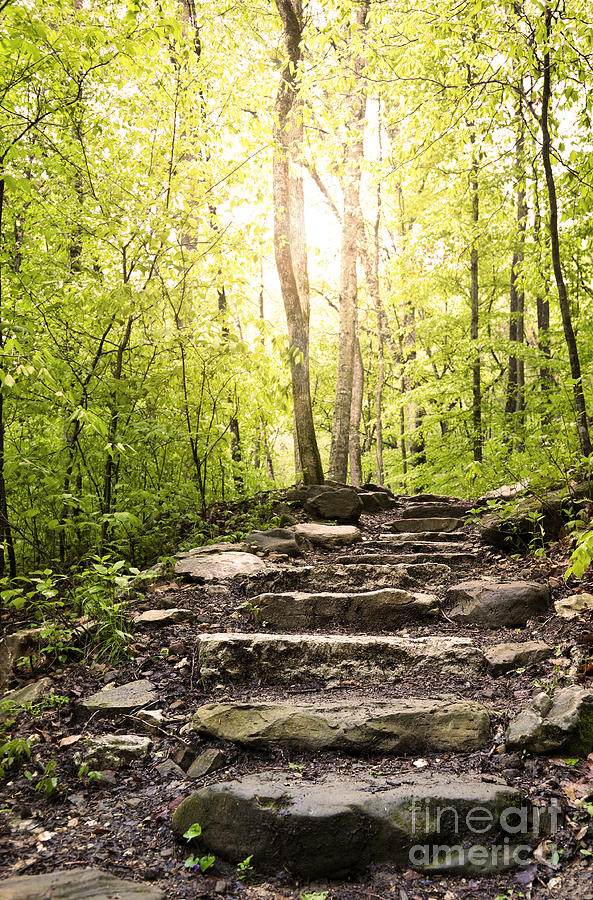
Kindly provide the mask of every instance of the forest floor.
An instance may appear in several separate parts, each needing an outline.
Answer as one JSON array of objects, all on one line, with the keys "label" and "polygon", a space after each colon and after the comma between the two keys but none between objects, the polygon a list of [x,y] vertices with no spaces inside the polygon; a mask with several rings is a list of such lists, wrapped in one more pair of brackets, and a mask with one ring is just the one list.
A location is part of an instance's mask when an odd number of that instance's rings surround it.
[{"label": "forest floor", "polygon": [[[152,585],[137,603],[137,609],[180,608],[192,611],[195,621],[163,627],[137,626],[130,660],[114,666],[99,660],[73,661],[51,672],[54,693],[66,699],[60,704],[40,702],[16,716],[10,735],[31,740],[34,756],[24,767],[10,771],[0,787],[0,871],[3,879],[84,865],[100,867],[120,877],[160,887],[168,898],[227,897],[248,900],[294,899],[315,892],[332,900],[393,897],[397,900],[480,900],[484,898],[593,899],[593,828],[577,803],[593,791],[593,759],[568,760],[506,752],[503,737],[506,724],[535,692],[570,683],[571,651],[593,640],[592,613],[568,622],[550,611],[521,629],[463,626],[448,619],[445,609],[429,624],[410,623],[391,633],[412,636],[468,636],[481,648],[510,641],[544,640],[556,650],[549,660],[495,677],[485,671],[473,677],[414,673],[388,684],[343,683],[206,685],[200,677],[195,632],[255,631],[259,628],[238,611],[249,592],[249,580],[241,578],[211,586],[171,579]],[[177,805],[197,787],[264,770],[284,773],[288,779],[314,779],[329,772],[353,776],[413,772],[498,776],[540,803],[558,802],[564,812],[558,833],[537,848],[533,862],[525,868],[486,876],[428,874],[409,869],[402,871],[383,863],[367,868],[350,880],[300,882],[286,872],[241,878],[236,867],[219,858],[204,875],[183,867],[189,851],[172,833],[171,816]],[[199,737],[188,726],[197,708],[208,701],[296,699],[300,701],[382,699],[397,697],[435,698],[444,695],[483,703],[491,713],[491,738],[484,748],[463,752],[424,752],[411,756],[375,755],[360,757],[332,751],[300,753],[283,749],[247,750],[230,743]],[[454,565],[447,577],[425,588],[443,598],[448,584],[479,577],[502,581],[525,579],[549,583],[553,600],[593,585],[563,581],[568,559],[563,545],[553,545],[544,557],[509,557],[483,544],[475,526],[466,525],[459,548],[475,554],[472,565]],[[82,736],[115,733],[149,734],[153,743],[148,756],[97,779],[81,776],[74,758]],[[163,720],[149,725],[136,715],[82,719],[79,702],[107,685],[120,685],[147,678],[155,687]],[[383,534],[411,500],[401,499],[400,508],[360,518],[364,542]],[[218,748],[222,753],[221,768],[192,783],[187,774],[188,765],[207,748]],[[338,559],[345,551],[307,550],[290,566],[327,565]],[[57,779],[56,791],[48,798],[24,775],[27,768],[39,777],[45,770]],[[585,666],[577,677],[580,686],[593,686]],[[324,632],[346,634],[356,629],[326,628]]]}]

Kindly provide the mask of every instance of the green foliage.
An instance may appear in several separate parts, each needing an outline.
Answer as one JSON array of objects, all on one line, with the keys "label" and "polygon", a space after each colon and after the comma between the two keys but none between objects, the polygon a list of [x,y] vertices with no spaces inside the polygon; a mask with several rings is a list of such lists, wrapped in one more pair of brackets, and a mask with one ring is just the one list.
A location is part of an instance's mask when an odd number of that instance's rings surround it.
[{"label": "green foliage", "polygon": [[[74,650],[71,616],[75,606],[96,621],[97,640],[113,658],[126,651],[128,625],[114,590],[124,565],[139,569],[183,546],[241,538],[256,526],[282,524],[265,503],[255,516],[237,506],[224,522],[216,520],[216,503],[237,500],[293,479],[290,368],[304,353],[288,340],[272,266],[272,138],[282,25],[266,6],[204,0],[197,23],[182,24],[174,0],[131,5],[50,0],[42,6],[6,3],[0,23],[0,183],[0,298],[0,427],[5,438],[0,461],[0,575],[18,568],[29,580],[1,584],[0,597],[11,613],[48,608],[46,651],[62,659]],[[331,438],[338,341],[340,223],[335,215],[344,176],[344,147],[350,136],[346,95],[366,91],[369,123],[361,202],[368,261],[376,232],[378,291],[369,274],[357,284],[364,381],[360,431],[363,474],[401,491],[423,490],[478,496],[492,487],[528,477],[543,484],[591,473],[579,450],[569,363],[546,234],[547,209],[539,130],[543,50],[553,47],[552,150],[560,207],[560,248],[588,404],[592,399],[593,240],[590,136],[593,113],[589,11],[585,0],[571,0],[553,15],[551,42],[538,5],[527,11],[528,28],[510,4],[431,2],[402,12],[392,3],[374,3],[365,33],[352,28],[354,0],[330,0],[305,27],[300,84],[307,186],[313,411],[324,456]],[[525,300],[521,341],[511,340],[510,273],[520,243],[515,285]],[[475,456],[473,377],[480,362],[481,460]],[[478,339],[471,337],[470,260],[478,261]],[[508,411],[511,359],[525,375],[516,411]],[[516,211],[519,185],[525,188],[528,228],[521,238]],[[577,547],[574,572],[582,571],[591,547],[584,536]],[[364,76],[357,85],[353,59],[364,56]],[[520,120],[525,119],[523,157],[516,154]],[[382,431],[383,474],[376,455],[379,425]],[[516,86],[521,82],[527,95],[517,110]]]},{"label": "green foliage", "polygon": [[0,778],[4,778],[9,770],[18,766],[31,757],[31,746],[28,740],[25,739],[15,738],[0,745]]},{"label": "green foliage", "polygon": [[59,783],[57,775],[55,773],[57,765],[56,760],[50,760],[46,765],[42,774],[37,776],[29,771],[25,771],[25,776],[30,782],[34,784],[34,789],[37,793],[41,793],[47,799],[55,797],[62,789]]},{"label": "green foliage", "polygon": [[252,883],[255,878],[255,873],[254,868],[251,862],[253,855],[250,855],[237,864],[237,876],[238,880],[247,883]]},{"label": "green foliage", "polygon": [[0,713],[12,715],[21,712],[26,713],[34,719],[40,719],[46,711],[55,708],[59,709],[68,705],[70,701],[68,697],[56,694],[50,694],[35,701],[15,702],[9,699],[0,701]]},{"label": "green foliage", "polygon": [[90,782],[100,782],[103,776],[100,771],[94,770],[90,768],[88,764],[84,764],[79,767],[78,773],[78,777],[82,779],[86,779]]},{"label": "green foliage", "polygon": [[570,560],[570,564],[566,572],[566,578],[572,575],[580,579],[585,573],[593,560],[593,530],[588,529],[577,533],[576,539],[576,546],[571,555]]}]

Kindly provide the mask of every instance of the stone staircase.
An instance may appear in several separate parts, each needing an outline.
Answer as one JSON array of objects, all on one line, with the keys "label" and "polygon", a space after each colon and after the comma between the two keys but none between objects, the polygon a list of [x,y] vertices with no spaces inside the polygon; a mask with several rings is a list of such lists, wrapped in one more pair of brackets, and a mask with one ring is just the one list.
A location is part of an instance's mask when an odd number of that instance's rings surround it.
[{"label": "stone staircase", "polygon": [[[337,754],[321,774],[307,774],[307,762],[279,772],[275,765],[236,778],[208,784],[183,800],[173,816],[173,830],[181,836],[194,821],[201,824],[203,846],[234,861],[252,855],[257,871],[274,872],[284,869],[301,878],[336,878],[353,875],[373,863],[429,871],[484,873],[516,866],[522,846],[533,841],[529,825],[519,837],[506,825],[512,815],[524,817],[526,802],[519,791],[492,775],[441,771],[437,760],[418,762],[430,771],[410,771],[409,755],[445,752],[461,754],[489,744],[491,719],[487,705],[446,694],[452,678],[470,684],[490,671],[487,656],[475,638],[443,633],[441,611],[446,584],[456,575],[474,575],[489,554],[463,525],[468,504],[442,497],[428,496],[403,501],[378,532],[340,552],[337,535],[330,558],[277,573],[255,576],[240,615],[255,630],[201,634],[195,638],[201,679],[213,693],[224,691],[224,700],[207,702],[195,712],[193,727],[203,737],[269,753],[285,752]],[[370,773],[366,758],[383,753],[405,765],[397,774]],[[426,681],[426,690],[418,697],[418,679]],[[405,687],[413,680],[413,697]],[[396,686],[399,698],[388,694]],[[350,771],[343,775],[345,757]]]},{"label": "stone staircase", "polygon": [[[175,667],[186,673],[177,688],[142,676],[141,670],[77,701],[77,717],[89,726],[88,749],[109,747],[114,768],[124,749],[146,768],[160,736],[201,744],[202,754],[191,764],[185,750],[154,765],[158,776],[171,782],[160,786],[172,813],[171,853],[187,853],[186,829],[198,822],[202,833],[194,848],[234,865],[249,857],[255,870],[268,876],[271,893],[253,893],[253,898],[297,898],[295,879],[334,894],[335,879],[356,878],[368,887],[341,888],[335,897],[392,896],[390,887],[377,887],[374,874],[421,872],[427,887],[404,897],[457,896],[431,892],[432,878],[477,879],[524,865],[554,824],[546,794],[521,781],[521,760],[497,766],[503,740],[511,693],[505,680],[528,668],[532,678],[554,649],[528,632],[513,633],[547,610],[548,588],[533,581],[510,581],[501,558],[466,521],[469,503],[436,495],[406,498],[370,490],[361,495],[372,514],[363,514],[359,530],[348,524],[310,523],[256,535],[253,544],[201,548],[179,555],[176,574],[188,583],[166,588],[160,608],[150,608],[150,593],[134,618],[140,633],[162,634],[165,652],[182,638],[185,656]],[[521,711],[509,733],[516,748],[545,745],[552,728],[582,735],[578,709],[593,709],[593,698],[569,695],[554,706],[541,700],[540,731],[529,730],[538,712]],[[39,896],[61,873],[43,875],[0,882],[0,898]],[[251,897],[250,889],[229,881],[199,896]],[[110,719],[124,729],[149,730],[151,741],[134,734],[102,734]],[[96,899],[141,887],[114,879]],[[162,708],[164,694],[175,709],[184,701],[185,717]],[[184,889],[167,887],[167,897],[185,897]],[[187,778],[200,778],[198,790],[188,792]],[[165,896],[156,886],[145,895],[158,900]],[[231,757],[230,774],[214,774]],[[329,502],[316,490],[315,509]],[[471,898],[497,895],[480,888]],[[96,869],[96,884],[103,885],[103,873]]]}]

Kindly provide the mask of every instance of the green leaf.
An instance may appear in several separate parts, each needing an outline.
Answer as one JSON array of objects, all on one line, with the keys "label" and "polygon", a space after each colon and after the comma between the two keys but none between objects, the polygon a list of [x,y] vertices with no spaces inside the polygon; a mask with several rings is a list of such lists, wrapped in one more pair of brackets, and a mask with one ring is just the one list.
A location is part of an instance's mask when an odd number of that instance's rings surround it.
[{"label": "green leaf", "polygon": [[194,823],[189,827],[183,835],[188,841],[198,837],[202,835],[202,829],[199,823]]}]

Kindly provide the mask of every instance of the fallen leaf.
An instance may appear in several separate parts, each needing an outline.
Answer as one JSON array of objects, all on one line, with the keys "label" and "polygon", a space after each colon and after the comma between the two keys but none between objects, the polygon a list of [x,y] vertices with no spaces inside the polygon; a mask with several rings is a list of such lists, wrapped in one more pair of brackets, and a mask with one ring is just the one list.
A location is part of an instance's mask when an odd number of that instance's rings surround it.
[{"label": "fallen leaf", "polygon": [[72,735],[65,737],[59,742],[58,747],[67,747],[72,745],[79,741],[82,737],[81,733],[80,734]]}]

